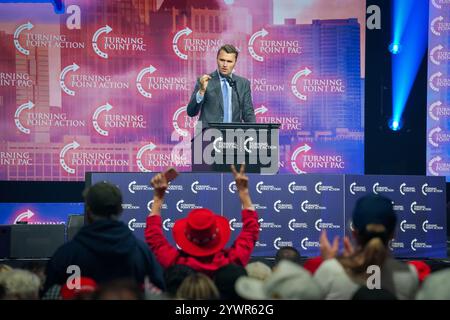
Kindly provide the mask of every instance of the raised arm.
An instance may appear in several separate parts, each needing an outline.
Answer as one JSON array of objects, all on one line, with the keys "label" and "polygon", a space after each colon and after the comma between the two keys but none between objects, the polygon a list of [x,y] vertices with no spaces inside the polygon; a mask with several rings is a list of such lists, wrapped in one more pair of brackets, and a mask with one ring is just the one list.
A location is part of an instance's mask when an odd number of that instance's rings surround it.
[{"label": "raised arm", "polygon": [[242,218],[243,226],[242,230],[230,249],[229,256],[231,262],[234,263],[245,266],[249,262],[251,254],[253,251],[255,244],[259,237],[259,226],[257,213],[252,203],[248,187],[248,178],[245,174],[245,164],[242,164],[239,173],[234,166],[230,167],[235,178],[236,184],[243,210],[242,211]]},{"label": "raised arm", "polygon": [[177,176],[175,169],[169,169],[163,173],[159,173],[152,178],[151,183],[154,189],[152,209],[148,216],[145,231],[145,239],[150,248],[163,268],[166,268],[173,264],[179,255],[178,250],[169,243],[165,237],[162,229],[161,208],[164,201],[165,193],[168,187],[168,182]]},{"label": "raised arm", "polygon": [[255,211],[250,196],[248,188],[248,178],[245,174],[245,164],[242,164],[239,173],[236,169],[234,165],[231,165],[231,170],[234,176],[240,200],[242,204],[243,209],[247,209],[250,210]]}]

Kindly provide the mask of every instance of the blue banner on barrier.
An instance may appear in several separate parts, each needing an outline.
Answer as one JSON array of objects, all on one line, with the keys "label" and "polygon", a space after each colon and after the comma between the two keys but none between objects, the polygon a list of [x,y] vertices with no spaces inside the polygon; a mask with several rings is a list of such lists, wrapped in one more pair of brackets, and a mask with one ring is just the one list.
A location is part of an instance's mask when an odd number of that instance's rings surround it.
[{"label": "blue banner on barrier", "polygon": [[[303,256],[316,256],[320,254],[319,239],[322,230],[326,229],[329,239],[351,235],[351,214],[357,199],[368,192],[382,194],[392,199],[398,217],[396,233],[389,246],[395,256],[415,258],[446,258],[446,232],[445,179],[440,177],[406,176],[317,175],[268,175],[248,174],[251,198],[258,212],[260,227],[260,236],[252,256],[274,256],[280,246],[292,246],[298,249]],[[241,206],[232,174],[205,174],[183,173],[170,184],[162,211],[163,229],[170,242],[175,245],[171,232],[174,223],[178,218],[183,217],[193,208],[206,207],[229,219],[232,236],[227,246],[230,246],[242,229]],[[122,219],[139,238],[143,239],[146,218],[152,207],[153,188],[148,184],[155,173],[92,173],[88,182],[93,183],[106,180],[118,185],[123,194],[124,204],[124,213]]]},{"label": "blue banner on barrier", "polygon": [[394,209],[397,214],[397,225],[394,238],[388,245],[397,257],[424,258],[441,258],[447,256],[446,235],[445,179],[438,177],[406,176],[371,176],[345,175],[345,199],[347,232],[350,232],[351,213],[358,198],[367,193],[383,194],[393,201]]}]

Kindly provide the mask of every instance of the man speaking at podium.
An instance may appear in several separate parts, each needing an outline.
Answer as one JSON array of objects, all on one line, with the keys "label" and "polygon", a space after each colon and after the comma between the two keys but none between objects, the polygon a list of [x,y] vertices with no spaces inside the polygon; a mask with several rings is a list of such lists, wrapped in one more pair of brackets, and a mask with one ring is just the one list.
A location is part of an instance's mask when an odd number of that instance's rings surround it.
[{"label": "man speaking at podium", "polygon": [[232,74],[234,68],[238,57],[238,50],[232,45],[226,44],[219,49],[217,55],[217,70],[209,74],[205,74],[200,77],[197,82],[189,103],[187,107],[187,114],[192,118],[200,113],[199,119],[202,123],[202,127],[208,127],[209,122],[221,122],[225,123],[236,122],[256,122],[256,119],[252,101],[250,83],[248,79]]}]

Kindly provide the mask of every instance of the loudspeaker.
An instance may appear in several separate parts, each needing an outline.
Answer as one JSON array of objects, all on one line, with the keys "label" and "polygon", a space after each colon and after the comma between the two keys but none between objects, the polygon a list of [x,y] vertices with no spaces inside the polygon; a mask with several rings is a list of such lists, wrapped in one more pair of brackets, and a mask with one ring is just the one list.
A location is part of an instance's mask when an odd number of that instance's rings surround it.
[{"label": "loudspeaker", "polygon": [[69,215],[68,225],[67,230],[67,240],[69,241],[73,239],[73,238],[76,234],[84,225],[84,215]]},{"label": "loudspeaker", "polygon": [[51,257],[58,247],[64,244],[65,236],[65,224],[53,225],[17,225],[0,225],[0,258],[47,258]]}]

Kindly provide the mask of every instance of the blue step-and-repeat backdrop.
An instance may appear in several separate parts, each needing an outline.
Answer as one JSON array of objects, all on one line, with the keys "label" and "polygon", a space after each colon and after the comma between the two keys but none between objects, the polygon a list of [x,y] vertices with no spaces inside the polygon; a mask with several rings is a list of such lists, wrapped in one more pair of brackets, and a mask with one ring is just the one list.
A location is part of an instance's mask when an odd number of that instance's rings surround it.
[{"label": "blue step-and-repeat backdrop", "polygon": [[[318,237],[325,228],[329,237],[351,235],[351,214],[357,199],[367,193],[382,194],[392,199],[398,218],[398,223],[395,238],[388,244],[395,256],[413,258],[447,258],[446,237],[446,206],[445,179],[441,177],[407,176],[318,175],[290,175],[286,174],[266,176],[248,173],[252,200],[258,212],[261,232],[253,256],[274,256],[279,247],[288,245],[296,247],[304,256],[316,256],[320,254]],[[242,229],[240,212],[241,208],[232,174],[184,173],[170,184],[162,211],[164,231],[170,242],[174,245],[171,230],[176,220],[187,215],[192,208],[206,207],[229,219],[232,236],[228,245],[229,247]],[[148,184],[155,173],[91,173],[86,180],[90,184],[106,180],[118,185],[123,193],[124,203],[124,212],[122,219],[139,238],[143,239],[146,218],[152,206],[153,188]]]}]

